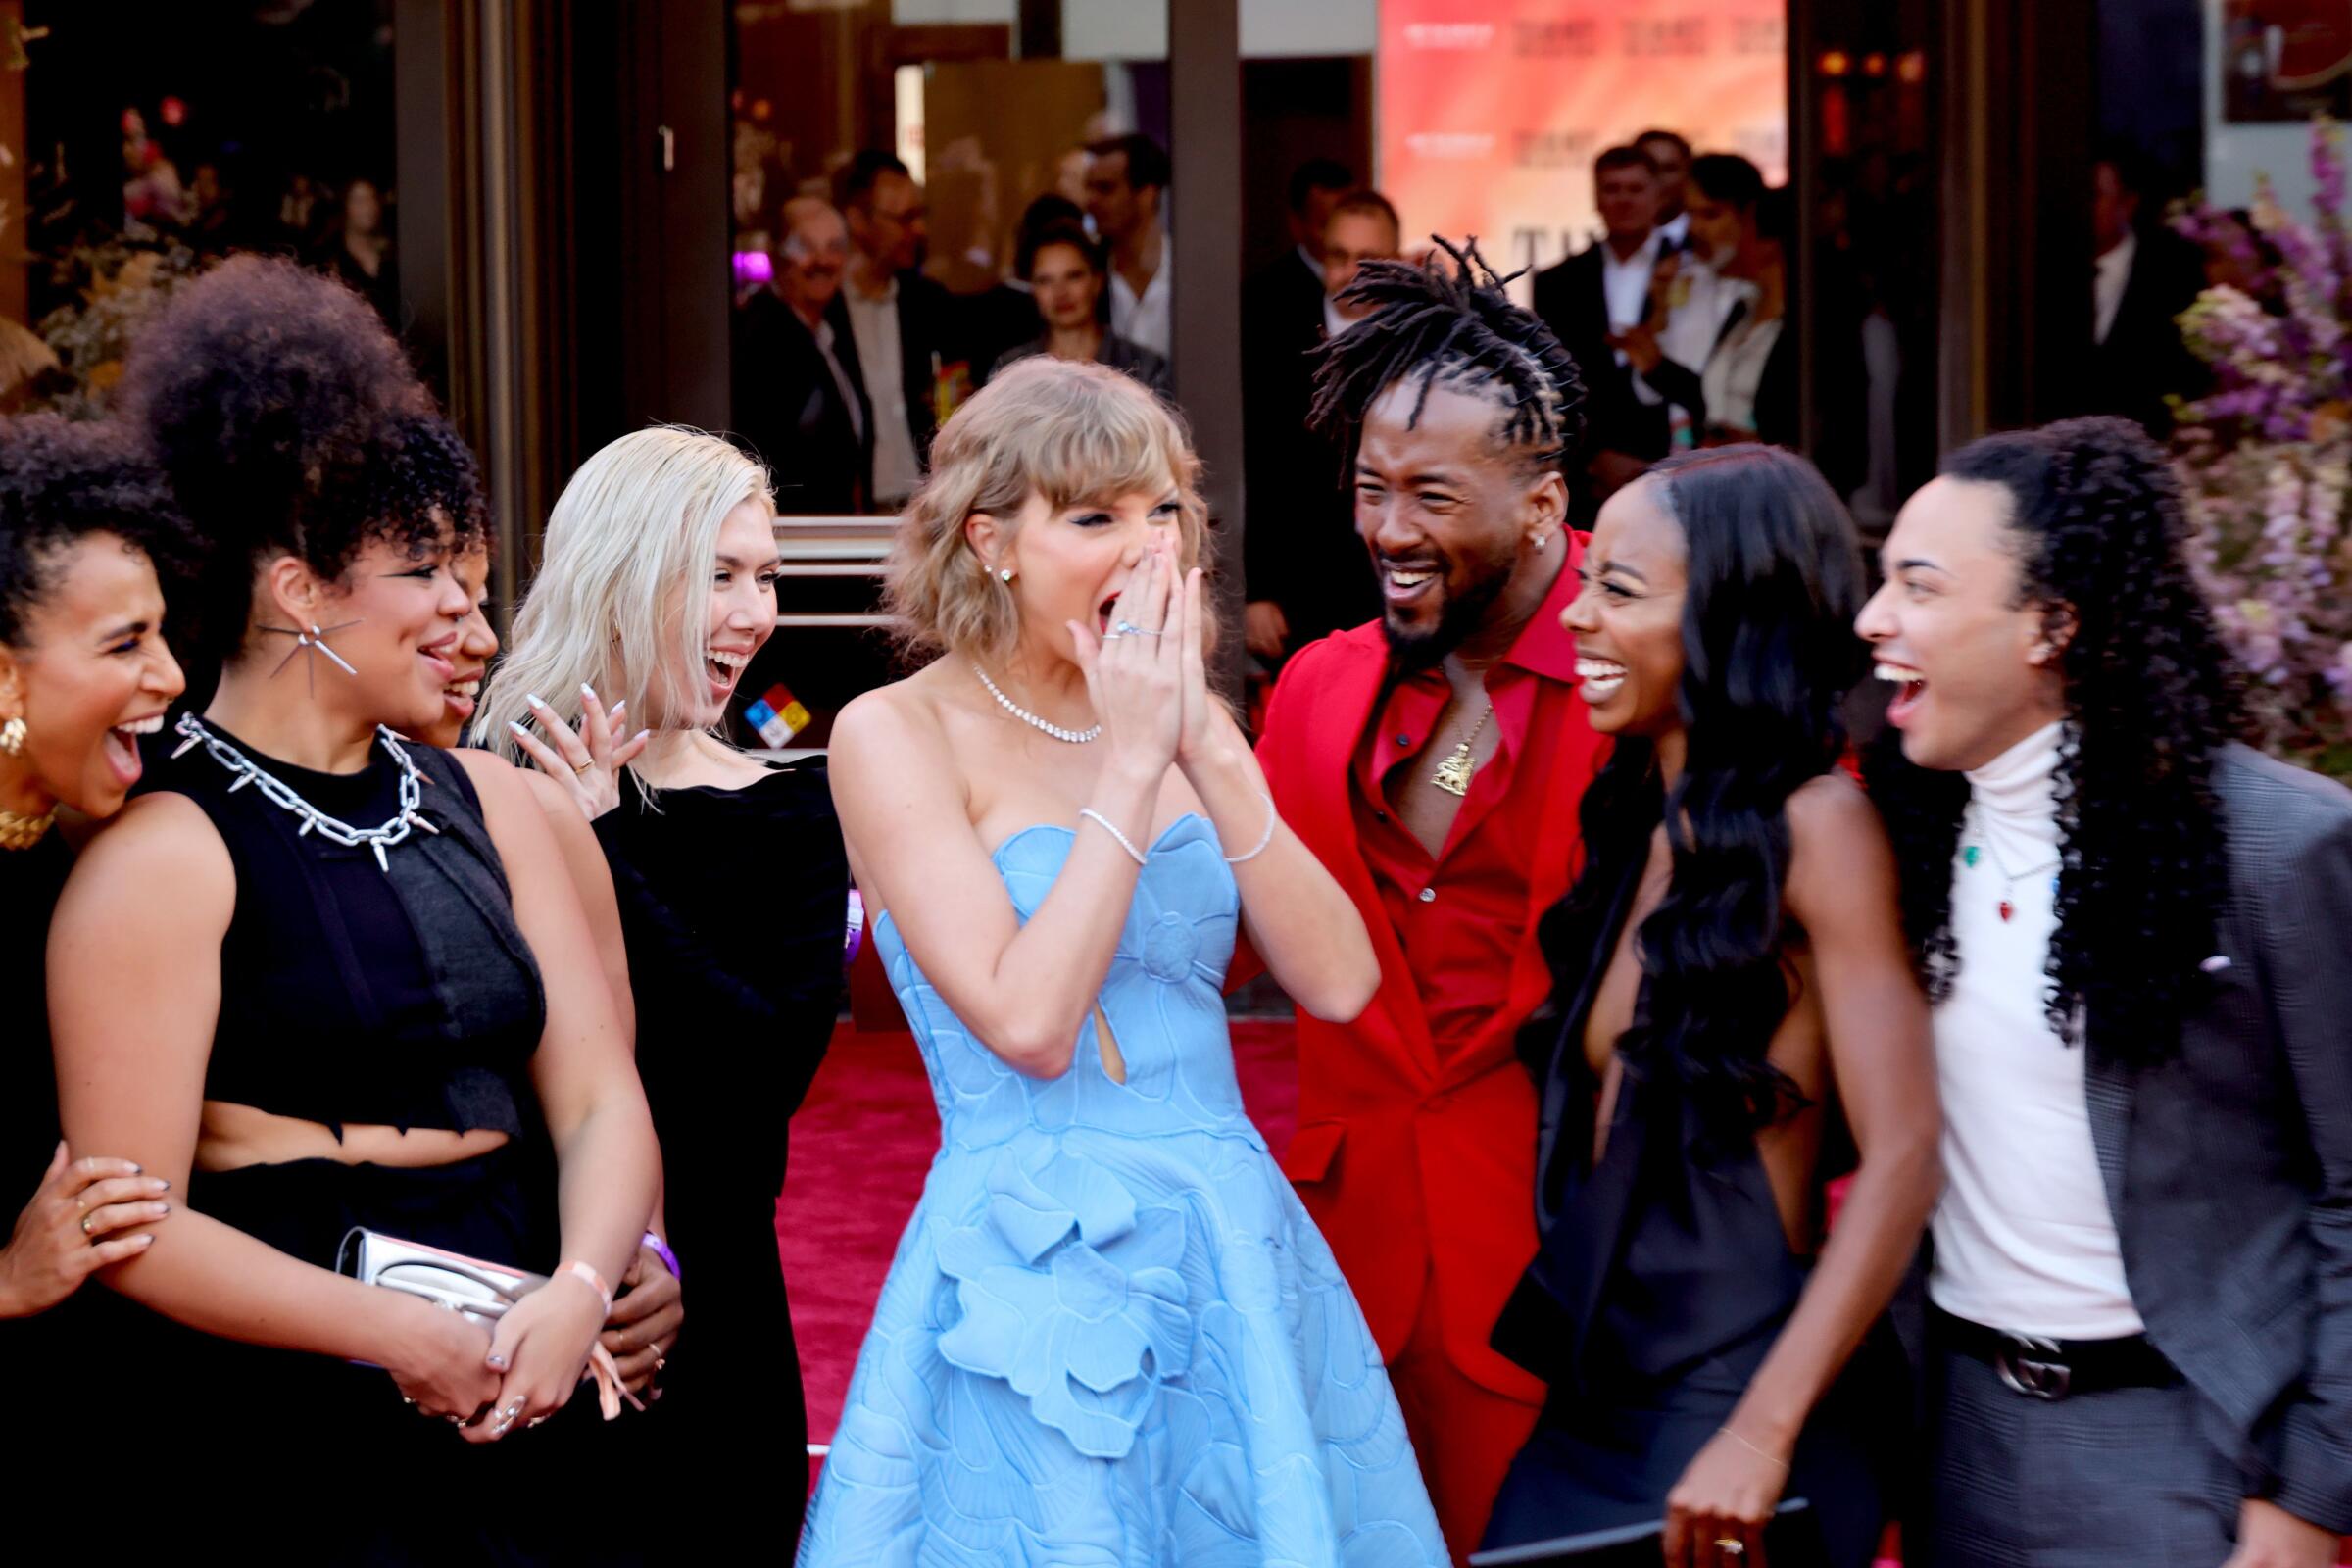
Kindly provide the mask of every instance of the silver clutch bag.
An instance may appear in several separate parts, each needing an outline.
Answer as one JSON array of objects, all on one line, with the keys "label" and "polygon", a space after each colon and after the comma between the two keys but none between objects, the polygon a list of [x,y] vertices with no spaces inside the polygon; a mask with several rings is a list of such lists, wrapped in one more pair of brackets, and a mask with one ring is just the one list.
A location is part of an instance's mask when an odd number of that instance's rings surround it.
[{"label": "silver clutch bag", "polygon": [[545,1282],[545,1277],[363,1228],[353,1227],[338,1248],[336,1271],[364,1283],[414,1295],[491,1326],[522,1296]]}]

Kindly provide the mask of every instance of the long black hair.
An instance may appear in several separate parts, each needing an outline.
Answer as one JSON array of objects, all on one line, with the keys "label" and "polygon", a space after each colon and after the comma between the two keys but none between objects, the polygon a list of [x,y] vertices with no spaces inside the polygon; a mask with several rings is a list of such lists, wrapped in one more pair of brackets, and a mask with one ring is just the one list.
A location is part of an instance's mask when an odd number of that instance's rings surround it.
[{"label": "long black hair", "polygon": [[1636,936],[1649,997],[1618,1048],[1633,1070],[1680,1080],[1712,1138],[1730,1148],[1796,1103],[1795,1086],[1767,1060],[1768,1046],[1793,1000],[1784,892],[1791,854],[1786,803],[1799,787],[1838,764],[1847,737],[1840,705],[1864,667],[1852,625],[1864,600],[1864,571],[1852,521],[1813,465],[1780,448],[1746,445],[1678,456],[1652,468],[1648,482],[1683,530],[1689,570],[1681,626],[1684,667],[1676,697],[1687,739],[1686,767],[1666,790],[1650,740],[1624,736],[1583,799],[1580,818],[1587,862],[1566,898],[1544,917],[1539,933],[1554,978],[1553,1000],[1522,1030],[1520,1052],[1539,1071],[1582,1042],[1559,1042],[1563,1010],[1585,982],[1589,963],[1607,963],[1619,902],[1645,864],[1654,828],[1663,820],[1672,854],[1671,884]]},{"label": "long black hair", "polygon": [[1351,463],[1355,439],[1369,406],[1393,385],[1411,378],[1419,384],[1411,419],[1417,420],[1433,385],[1480,389],[1501,403],[1500,438],[1536,468],[1560,467],[1578,446],[1585,427],[1586,391],[1574,360],[1540,317],[1513,304],[1504,290],[1518,274],[1495,275],[1471,238],[1459,245],[1433,235],[1451,267],[1434,256],[1423,266],[1389,260],[1366,261],[1341,299],[1374,313],[1317,350],[1308,425],[1339,442]]},{"label": "long black hair", "polygon": [[[2101,416],[1986,437],[1953,454],[1941,466],[1946,477],[2002,487],[2012,499],[2009,528],[2021,564],[2021,603],[2041,608],[2058,653],[2066,714],[2056,778],[2061,858],[2044,1005],[2053,1031],[2073,1041],[2079,1012],[2096,1059],[2136,1065],[2163,1060],[2178,1051],[2180,1015],[2206,983],[2199,964],[2215,950],[2215,915],[2227,894],[2226,834],[2211,776],[2217,752],[2241,729],[2238,675],[2186,563],[2186,505],[2167,457],[2135,424]],[[1891,732],[1871,750],[1867,776],[1901,861],[1905,928],[1932,999],[1947,995],[1959,958],[1949,920],[1952,865],[1969,790],[1964,776],[1910,765]]]}]

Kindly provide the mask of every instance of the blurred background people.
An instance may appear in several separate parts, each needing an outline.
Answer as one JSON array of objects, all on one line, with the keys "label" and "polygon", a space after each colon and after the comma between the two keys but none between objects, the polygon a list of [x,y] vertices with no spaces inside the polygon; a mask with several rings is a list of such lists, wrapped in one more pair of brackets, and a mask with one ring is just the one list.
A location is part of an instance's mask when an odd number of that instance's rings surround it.
[{"label": "blurred background people", "polygon": [[2166,394],[2192,395],[2205,377],[2202,364],[2186,346],[2177,320],[2206,284],[2205,264],[2197,249],[2158,224],[2141,222],[2154,181],[2143,159],[2128,150],[2110,146],[2093,167],[2092,220],[2094,250],[2092,344],[2085,363],[2082,412],[2128,417],[2161,440],[2174,425]]},{"label": "blurred background people", "polygon": [[1087,209],[1099,235],[1108,244],[1111,270],[1111,326],[1118,334],[1167,359],[1172,341],[1173,254],[1166,232],[1164,207],[1171,176],[1166,150],[1146,134],[1132,132],[1089,144],[1085,184]]},{"label": "blurred background people", "polygon": [[1577,499],[1579,515],[1587,524],[1601,502],[1668,453],[1668,411],[1663,397],[1642,379],[1624,349],[1612,345],[1611,336],[1641,327],[1650,317],[1653,275],[1665,241],[1656,223],[1663,186],[1656,166],[1638,144],[1605,149],[1594,162],[1593,172],[1603,235],[1583,252],[1536,275],[1534,308],[1577,362],[1587,387],[1589,426]]},{"label": "blurred background people", "polygon": [[819,197],[797,197],[786,202],[778,219],[772,282],[746,302],[737,315],[733,371],[735,427],[781,478],[777,499],[781,511],[802,514],[846,514],[866,510],[874,497],[875,414],[863,378],[850,315],[840,298],[849,253],[848,228],[840,212]]},{"label": "blurred background people", "polygon": [[1687,187],[1692,156],[1691,144],[1681,134],[1670,129],[1652,128],[1640,134],[1632,144],[1649,158],[1658,181],[1656,223],[1666,252],[1680,251],[1688,246],[1690,225],[1687,210]]},{"label": "blurred background people", "polygon": [[1354,532],[1353,492],[1342,444],[1307,431],[1315,349],[1363,320],[1370,307],[1346,295],[1366,261],[1395,259],[1401,254],[1401,225],[1394,205],[1376,190],[1347,192],[1333,204],[1321,240],[1324,286],[1313,317],[1285,320],[1251,343],[1245,388],[1245,478],[1251,505],[1251,524],[1244,534],[1245,646],[1271,672],[1296,649],[1337,630],[1359,624],[1379,612],[1379,595],[1364,545]]},{"label": "blurred background people", "polygon": [[841,293],[851,326],[863,388],[874,412],[872,503],[877,510],[894,512],[919,484],[938,415],[937,387],[952,361],[953,304],[947,290],[920,270],[926,234],[924,197],[905,163],[890,153],[867,149],[857,154],[841,172],[835,191],[851,243]]},{"label": "blurred background people", "polygon": [[1113,331],[1105,322],[1106,261],[1103,246],[1073,221],[1054,223],[1023,239],[1023,254],[1016,258],[1016,269],[1026,278],[1045,329],[1038,337],[1006,351],[992,368],[992,375],[1016,361],[1043,353],[1063,360],[1094,360],[1127,373],[1165,398],[1172,392],[1167,362],[1162,356]]}]

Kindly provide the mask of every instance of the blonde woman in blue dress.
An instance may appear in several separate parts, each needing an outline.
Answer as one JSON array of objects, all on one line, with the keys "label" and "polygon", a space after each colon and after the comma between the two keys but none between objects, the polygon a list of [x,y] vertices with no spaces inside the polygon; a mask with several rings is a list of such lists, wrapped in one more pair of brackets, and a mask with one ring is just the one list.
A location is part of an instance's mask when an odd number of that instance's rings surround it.
[{"label": "blonde woman in blue dress", "polygon": [[1131,379],[1093,364],[1040,358],[1007,368],[942,428],[929,481],[903,517],[890,570],[890,602],[911,645],[938,656],[916,674],[852,703],[832,732],[831,784],[878,948],[923,1054],[942,1119],[943,1145],[882,1294],[800,1549],[803,1566],[1281,1564],[1437,1568],[1446,1555],[1380,1356],[1346,1282],[1242,1106],[1220,996],[1241,934],[1302,1007],[1344,1021],[1365,1006],[1379,978],[1371,942],[1346,895],[1273,811],[1256,760],[1204,678],[1209,617],[1196,461],[1168,409]]}]

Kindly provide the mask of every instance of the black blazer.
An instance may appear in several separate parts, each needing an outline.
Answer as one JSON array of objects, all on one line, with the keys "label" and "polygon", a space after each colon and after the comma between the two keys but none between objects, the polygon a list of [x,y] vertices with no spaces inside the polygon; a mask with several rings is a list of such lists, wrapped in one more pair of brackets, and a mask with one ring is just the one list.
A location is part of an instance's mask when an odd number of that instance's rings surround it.
[{"label": "black blazer", "polygon": [[[1352,487],[1341,447],[1307,432],[1314,352],[1324,340],[1323,293],[1298,258],[1287,254],[1259,275],[1244,318],[1244,471],[1247,514],[1242,546],[1246,598],[1279,604],[1290,626],[1289,652],[1336,630],[1358,625],[1379,612],[1378,591],[1364,546],[1354,532]],[[1313,290],[1296,285],[1283,275],[1286,270]]]},{"label": "black blazer", "polygon": [[2142,233],[2114,321],[2104,343],[2094,342],[2084,363],[2083,389],[2078,405],[2082,413],[2115,415],[2138,422],[2161,440],[2174,426],[2165,394],[2199,395],[2206,379],[2205,367],[2187,347],[2176,319],[2204,288],[2203,261],[2186,242],[2162,233]]},{"label": "black blazer", "polygon": [[1634,392],[1632,367],[1619,365],[1607,340],[1610,329],[1603,276],[1605,242],[1596,242],[1581,253],[1537,273],[1534,282],[1535,311],[1576,361],[1587,394],[1585,454],[1615,450],[1652,463],[1666,456],[1670,442],[1666,404],[1643,404]]},{"label": "black blazer", "polygon": [[2327,1529],[2352,1534],[2352,791],[2238,745],[2219,758],[2213,777],[2229,848],[2230,894],[2218,927],[2220,967],[2211,997],[2184,1019],[2180,1055],[2163,1066],[2133,1071],[2091,1059],[2086,1086],[2090,1123],[2132,1298],[2152,1342],[2201,1395],[2208,1436],[2238,1461],[2246,1490]]},{"label": "black blazer", "polygon": [[833,330],[833,354],[850,383],[858,411],[856,419],[813,335],[786,303],[765,289],[742,306],[736,318],[732,383],[734,427],[774,471],[778,510],[788,514],[849,514],[863,511],[872,497],[873,410],[865,389],[846,308],[836,296],[825,318]]}]

